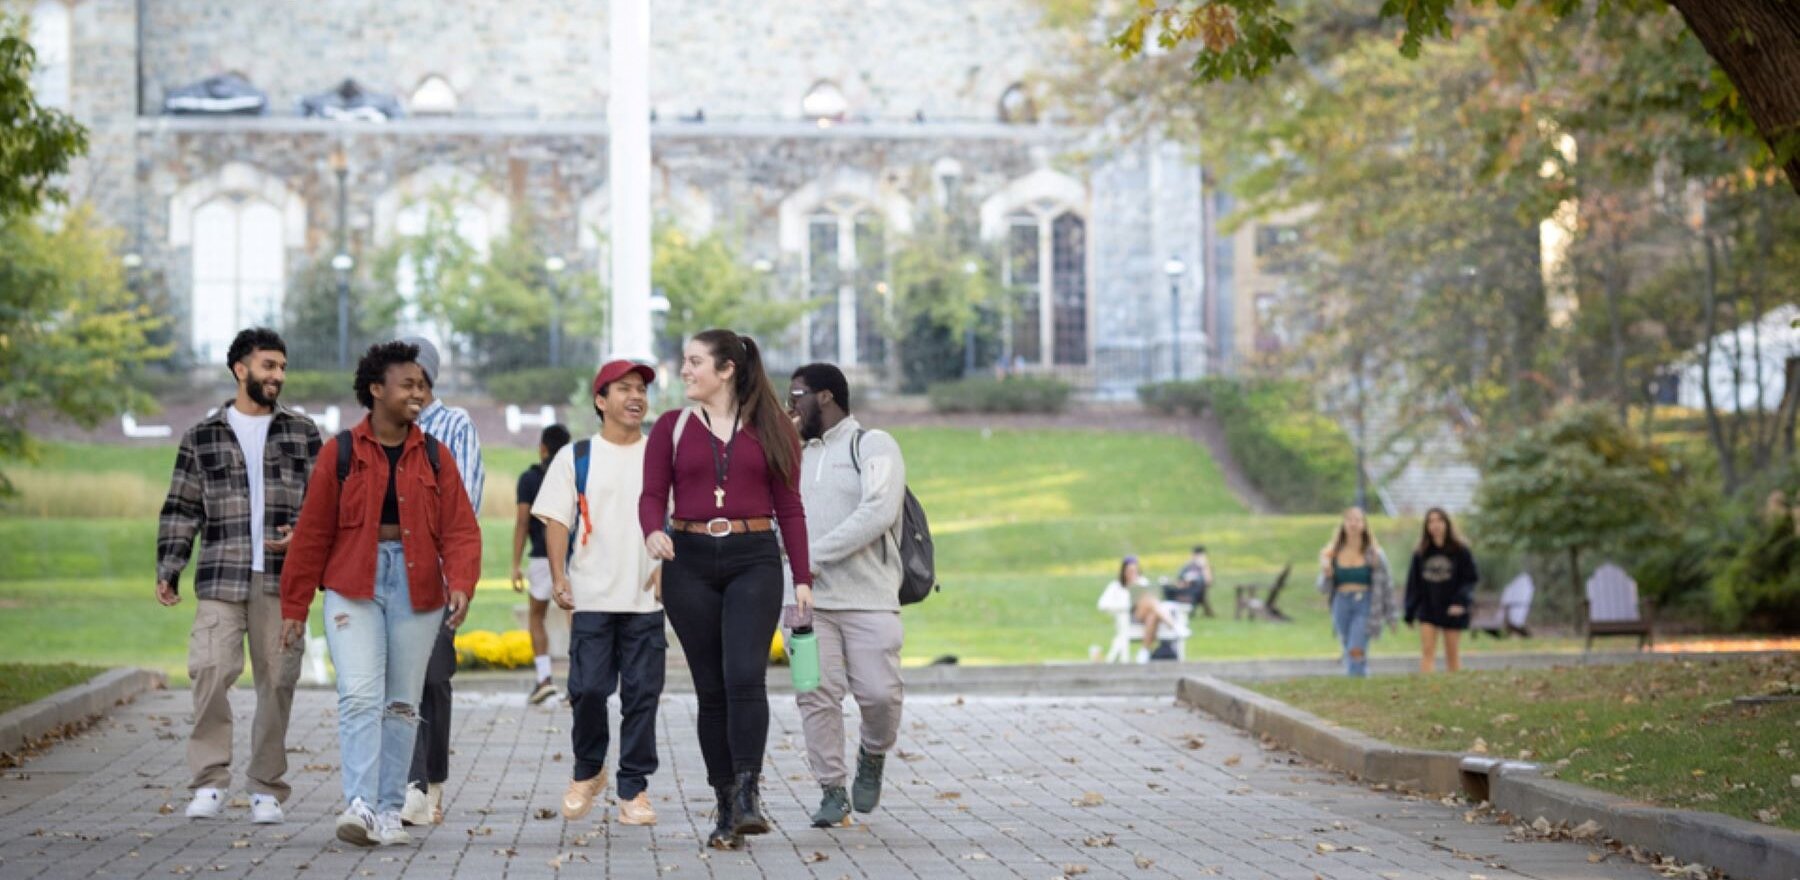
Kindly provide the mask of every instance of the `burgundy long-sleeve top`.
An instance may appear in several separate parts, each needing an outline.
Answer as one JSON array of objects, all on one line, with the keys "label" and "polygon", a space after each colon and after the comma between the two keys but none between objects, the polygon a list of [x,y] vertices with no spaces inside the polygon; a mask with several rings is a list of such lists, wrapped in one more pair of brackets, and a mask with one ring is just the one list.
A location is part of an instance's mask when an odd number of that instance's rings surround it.
[{"label": "burgundy long-sleeve top", "polygon": [[[656,420],[646,447],[643,488],[639,504],[640,525],[646,537],[663,529],[672,488],[675,520],[705,522],[715,518],[739,519],[773,517],[778,523],[795,584],[811,584],[809,550],[803,502],[798,487],[801,451],[797,436],[793,440],[793,474],[785,483],[767,466],[764,448],[753,426],[741,425],[729,462],[723,508],[716,507],[715,453],[707,426],[696,412],[684,428],[679,450],[672,450],[674,427],[680,412],[670,412]],[[727,443],[719,441],[721,456]]]}]

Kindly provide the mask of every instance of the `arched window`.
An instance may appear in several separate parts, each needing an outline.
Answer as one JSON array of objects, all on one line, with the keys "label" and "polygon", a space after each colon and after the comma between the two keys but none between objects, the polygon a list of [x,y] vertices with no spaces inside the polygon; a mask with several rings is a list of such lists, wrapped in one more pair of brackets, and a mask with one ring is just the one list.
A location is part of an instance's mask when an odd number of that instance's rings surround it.
[{"label": "arched window", "polygon": [[444,77],[434,74],[425,77],[414,91],[410,100],[410,110],[415,116],[452,115],[457,111],[458,97],[455,91]]},{"label": "arched window", "polygon": [[1038,122],[1038,111],[1034,100],[1023,83],[1014,83],[1005,90],[998,103],[998,117],[1001,122],[1012,124],[1029,124]]},{"label": "arched window", "polygon": [[71,39],[70,12],[66,0],[40,0],[33,6],[30,16],[28,40],[36,55],[36,62],[32,74],[33,93],[39,105],[67,111],[70,107],[71,87]]},{"label": "arched window", "polygon": [[809,359],[833,361],[843,365],[879,366],[885,362],[886,348],[882,325],[888,305],[885,227],[881,216],[864,202],[848,198],[836,198],[823,203],[808,219],[808,236],[805,262],[808,296],[817,306],[807,319],[807,352]]},{"label": "arched window", "polygon": [[187,340],[193,358],[204,363],[222,359],[237,331],[252,325],[280,326],[284,308],[287,250],[304,246],[307,221],[304,201],[278,178],[243,163],[228,163],[215,173],[181,187],[169,200],[169,245],[174,248],[188,248],[191,286],[188,302]]},{"label": "arched window", "polygon": [[1085,189],[1076,181],[1046,168],[1015,181],[982,203],[982,238],[1001,244],[1003,283],[1014,298],[1005,318],[1003,339],[1009,359],[1046,367],[1088,365],[1090,358],[1086,225],[1081,207],[1086,201]]},{"label": "arched window", "polygon": [[808,119],[822,123],[842,121],[848,113],[848,103],[841,89],[834,83],[828,80],[821,80],[813,85],[802,101],[802,114]]},{"label": "arched window", "polygon": [[[462,170],[436,164],[408,176],[377,200],[378,239],[383,243],[425,236],[442,236],[422,251],[467,247],[478,260],[486,260],[491,242],[505,232],[511,215],[504,197]],[[422,296],[436,281],[439,267],[428,258],[422,262],[412,253],[406,253],[395,267],[394,284],[403,304],[397,323],[398,335],[416,334],[445,336],[448,328],[434,327],[421,307]]]},{"label": "arched window", "polygon": [[199,206],[192,215],[192,301],[190,343],[194,357],[201,362],[222,361],[237,332],[249,326],[280,327],[285,287],[285,255],[282,211],[262,199],[242,193],[224,194]]}]

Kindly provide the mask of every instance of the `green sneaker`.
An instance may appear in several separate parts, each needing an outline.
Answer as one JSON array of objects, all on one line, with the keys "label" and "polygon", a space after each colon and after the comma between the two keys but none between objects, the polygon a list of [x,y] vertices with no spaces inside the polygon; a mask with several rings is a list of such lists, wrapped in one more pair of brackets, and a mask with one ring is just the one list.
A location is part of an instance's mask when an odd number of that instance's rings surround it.
[{"label": "green sneaker", "polygon": [[853,804],[855,811],[863,813],[871,813],[879,804],[885,760],[885,755],[875,755],[867,752],[859,747],[856,773],[852,788]]},{"label": "green sneaker", "polygon": [[851,824],[849,799],[844,786],[828,786],[823,789],[823,797],[819,808],[812,816],[813,828],[823,828],[837,826],[847,827]]}]

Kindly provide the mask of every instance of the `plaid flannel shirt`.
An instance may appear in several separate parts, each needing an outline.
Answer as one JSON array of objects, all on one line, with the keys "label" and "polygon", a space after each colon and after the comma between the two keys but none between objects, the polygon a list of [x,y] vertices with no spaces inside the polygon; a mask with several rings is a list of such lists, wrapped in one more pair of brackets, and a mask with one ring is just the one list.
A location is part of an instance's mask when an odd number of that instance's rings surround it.
[{"label": "plaid flannel shirt", "polygon": [[[175,462],[169,492],[159,518],[157,577],[179,591],[179,577],[189,561],[195,536],[201,537],[201,554],[195,577],[195,594],[202,599],[245,603],[249,598],[254,537],[250,533],[249,482],[243,452],[227,419],[227,404],[185,432]],[[273,535],[279,525],[295,526],[311,471],[323,442],[313,420],[277,405],[264,448],[264,521],[266,534]],[[277,592],[283,555],[265,554],[265,573],[270,593]]]}]

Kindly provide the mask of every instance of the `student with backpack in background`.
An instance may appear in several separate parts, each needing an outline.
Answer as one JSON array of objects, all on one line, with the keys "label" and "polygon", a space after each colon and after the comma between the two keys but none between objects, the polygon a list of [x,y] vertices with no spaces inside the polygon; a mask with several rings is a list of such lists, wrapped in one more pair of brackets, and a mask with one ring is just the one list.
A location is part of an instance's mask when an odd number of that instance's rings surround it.
[{"label": "student with backpack in background", "polygon": [[[514,592],[529,591],[528,630],[533,652],[536,677],[528,696],[528,703],[535,706],[558,695],[553,679],[546,624],[546,618],[552,597],[552,574],[547,549],[544,524],[533,516],[532,510],[544,478],[546,467],[571,438],[568,429],[559,423],[543,428],[538,449],[540,461],[531,465],[519,478],[515,494],[517,513],[513,538],[511,578]],[[521,570],[521,564],[528,543],[530,550],[528,570]]]},{"label": "student with backpack in background", "polygon": [[[818,646],[820,687],[795,694],[802,717],[809,762],[822,789],[822,802],[811,818],[815,827],[847,826],[852,812],[871,813],[879,803],[885,759],[899,735],[904,692],[899,659],[904,633],[899,611],[903,571],[897,532],[906,498],[905,463],[896,441],[884,431],[865,431],[852,414],[847,379],[837,366],[816,362],[793,372],[787,405],[804,444],[800,490],[806,507],[813,578],[813,605],[810,615],[801,614],[791,621],[796,626],[812,625]],[[853,695],[862,715],[854,783],[846,792],[843,700]]]},{"label": "student with backpack in background", "polygon": [[400,816],[419,727],[418,708],[431,652],[439,630],[462,623],[480,574],[481,535],[454,459],[415,425],[427,399],[427,383],[416,346],[391,341],[371,347],[357,366],[353,390],[370,413],[360,424],[325,443],[310,481],[281,578],[282,646],[286,650],[302,643],[313,595],[323,590],[323,623],[330,655],[337,671],[339,743],[346,808],[336,821],[337,838],[361,846],[410,843]]},{"label": "student with backpack in background", "polygon": [[617,690],[621,703],[618,779],[619,823],[626,825],[655,825],[658,817],[647,796],[647,778],[657,770],[655,719],[664,683],[667,646],[660,596],[660,571],[646,550],[638,520],[647,442],[642,431],[654,369],[623,360],[604,363],[593,381],[593,404],[602,424],[600,433],[564,448],[547,467],[531,513],[541,521],[546,539],[553,599],[572,613],[567,690],[573,715],[572,740],[574,758],[571,781],[562,803],[562,815],[571,822],[586,817],[606,786],[605,761],[608,745],[608,698]]}]

